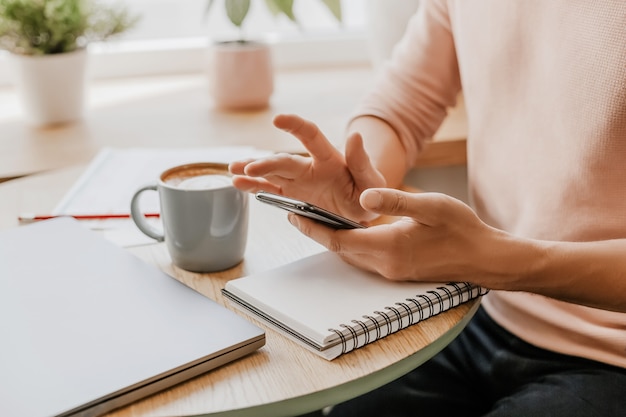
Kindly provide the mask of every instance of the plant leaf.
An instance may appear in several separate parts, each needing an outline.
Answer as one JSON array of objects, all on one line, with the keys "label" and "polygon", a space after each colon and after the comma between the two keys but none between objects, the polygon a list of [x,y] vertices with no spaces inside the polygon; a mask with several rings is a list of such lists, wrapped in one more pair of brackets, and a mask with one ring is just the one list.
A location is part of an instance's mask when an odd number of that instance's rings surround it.
[{"label": "plant leaf", "polygon": [[277,16],[281,13],[280,10],[274,1],[275,0],[265,0],[265,4],[272,15],[272,16],[276,17]]},{"label": "plant leaf", "polygon": [[289,18],[292,22],[297,22],[293,9],[294,0],[266,0],[267,7],[274,16],[278,16],[279,14],[283,14]]},{"label": "plant leaf", "polygon": [[279,15],[281,12],[277,5],[275,4],[274,0],[265,0],[266,5],[271,14],[275,17]]},{"label": "plant leaf", "polygon": [[43,55],[70,52],[83,47],[94,41],[103,41],[132,27],[138,21],[138,17],[132,16],[124,6],[120,5],[107,6],[82,0],[0,0],[0,48],[9,50],[14,53],[29,55]]},{"label": "plant leaf", "polygon": [[342,21],[342,17],[341,0],[322,0],[322,1],[331,12],[336,19],[340,22]]},{"label": "plant leaf", "polygon": [[225,5],[227,14],[231,22],[236,26],[240,28],[249,10],[250,6],[250,0],[225,0]]}]

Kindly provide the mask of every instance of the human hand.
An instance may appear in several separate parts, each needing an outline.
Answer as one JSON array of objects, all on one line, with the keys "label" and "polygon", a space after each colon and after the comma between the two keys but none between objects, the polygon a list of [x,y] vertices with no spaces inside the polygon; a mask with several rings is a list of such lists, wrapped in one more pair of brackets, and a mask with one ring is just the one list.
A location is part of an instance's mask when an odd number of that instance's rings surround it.
[{"label": "human hand", "polygon": [[372,226],[366,229],[334,230],[313,221],[293,214],[289,214],[289,219],[300,231],[340,256],[347,262],[360,268],[376,272],[389,279],[396,280],[439,281],[471,281],[473,277],[485,275],[484,267],[490,265],[495,246],[504,233],[483,223],[467,204],[446,195],[435,193],[409,193],[392,189],[369,189],[361,195],[360,202],[364,209],[381,215],[400,216],[394,223]]},{"label": "human hand", "polygon": [[296,115],[277,115],[274,119],[275,126],[293,135],[304,145],[310,156],[306,157],[283,153],[260,159],[232,162],[228,168],[233,175],[233,184],[239,189],[250,192],[266,191],[308,201],[319,206],[358,221],[372,219],[371,214],[362,208],[358,198],[365,189],[373,187],[384,187],[386,182],[382,174],[373,167],[365,150],[360,134],[354,134],[347,138],[345,156],[335,148],[315,124]]}]

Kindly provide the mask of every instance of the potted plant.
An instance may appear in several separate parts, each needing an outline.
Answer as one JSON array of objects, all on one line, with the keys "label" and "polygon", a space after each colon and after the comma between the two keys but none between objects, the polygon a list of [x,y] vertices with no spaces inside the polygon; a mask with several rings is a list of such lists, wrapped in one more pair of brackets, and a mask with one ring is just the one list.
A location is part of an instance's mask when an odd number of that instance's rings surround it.
[{"label": "potted plant", "polygon": [[[231,23],[239,29],[239,38],[235,40],[217,42],[212,45],[208,71],[210,79],[210,86],[215,105],[219,108],[230,110],[247,110],[264,108],[268,106],[273,89],[273,66],[269,45],[263,42],[246,39],[243,30],[243,25],[250,9],[251,0],[223,0],[226,13]],[[294,0],[264,0],[264,4],[275,17],[283,15],[296,24],[300,23],[293,10]],[[342,18],[341,11],[341,0],[320,0],[340,23]],[[211,8],[215,0],[208,0],[207,7],[207,13]]]},{"label": "potted plant", "polygon": [[88,44],[95,41],[103,41],[128,29],[136,23],[137,18],[130,15],[124,7],[105,6],[86,0],[0,0],[0,48],[8,50],[14,65],[18,92],[23,104],[27,120],[36,125],[47,125],[77,120],[82,116],[84,105],[84,87],[86,80],[85,74]]}]

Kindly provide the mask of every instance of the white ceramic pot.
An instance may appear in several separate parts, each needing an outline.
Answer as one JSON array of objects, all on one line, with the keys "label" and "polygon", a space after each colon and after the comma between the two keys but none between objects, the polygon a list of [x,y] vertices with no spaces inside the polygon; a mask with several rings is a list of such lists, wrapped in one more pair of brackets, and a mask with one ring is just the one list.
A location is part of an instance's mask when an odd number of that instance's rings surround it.
[{"label": "white ceramic pot", "polygon": [[37,56],[17,55],[12,53],[16,85],[23,107],[25,117],[28,122],[37,126],[42,126],[70,122],[82,118],[84,109],[85,95],[87,51],[83,49],[74,52]]},{"label": "white ceramic pot", "polygon": [[368,0],[367,5],[367,10],[369,45],[371,59],[374,67],[377,68],[390,58],[395,45],[403,36],[408,22],[418,9],[421,0]]},{"label": "white ceramic pot", "polygon": [[251,110],[264,108],[268,106],[274,88],[273,75],[273,67],[270,46],[264,43],[252,42],[234,42],[217,43],[211,46],[208,69],[210,88],[216,107],[228,110]]}]

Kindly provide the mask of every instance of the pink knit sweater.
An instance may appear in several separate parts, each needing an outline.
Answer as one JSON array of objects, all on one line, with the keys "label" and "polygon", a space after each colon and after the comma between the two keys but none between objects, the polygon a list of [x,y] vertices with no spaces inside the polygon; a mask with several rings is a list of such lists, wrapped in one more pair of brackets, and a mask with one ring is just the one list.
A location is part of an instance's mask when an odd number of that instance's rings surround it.
[{"label": "pink knit sweater", "polygon": [[[486,223],[515,235],[553,241],[586,241],[626,238],[626,3],[622,0],[526,0],[522,1],[482,0],[424,0],[379,82],[357,111],[358,115],[374,115],[387,121],[399,134],[407,151],[407,165],[411,164],[436,130],[462,87],[468,113],[468,169],[471,204]],[[626,367],[626,315],[572,304],[529,293],[493,291],[484,298],[484,306],[495,320],[514,334],[539,347]]]}]

